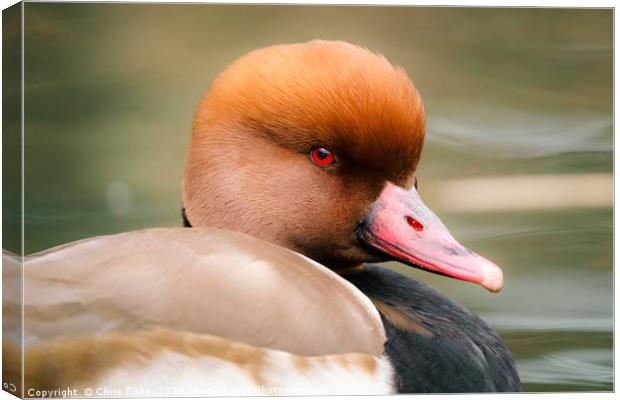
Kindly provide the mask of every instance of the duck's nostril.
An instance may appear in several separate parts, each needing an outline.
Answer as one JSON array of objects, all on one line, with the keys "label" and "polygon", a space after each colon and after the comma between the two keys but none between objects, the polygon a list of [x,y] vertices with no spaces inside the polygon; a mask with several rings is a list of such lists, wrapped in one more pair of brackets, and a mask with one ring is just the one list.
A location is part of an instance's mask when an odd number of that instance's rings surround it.
[{"label": "duck's nostril", "polygon": [[424,226],[418,221],[414,218],[410,216],[406,216],[406,220],[409,225],[418,232],[422,231],[424,228]]}]

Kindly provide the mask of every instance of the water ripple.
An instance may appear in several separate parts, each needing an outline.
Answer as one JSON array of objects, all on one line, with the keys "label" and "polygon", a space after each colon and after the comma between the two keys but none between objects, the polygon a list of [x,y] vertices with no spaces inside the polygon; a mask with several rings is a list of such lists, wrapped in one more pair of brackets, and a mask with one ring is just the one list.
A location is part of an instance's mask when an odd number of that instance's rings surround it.
[{"label": "water ripple", "polygon": [[[479,122],[457,117],[453,119],[434,119],[429,122],[428,140],[472,154],[484,154],[491,158],[532,158],[572,152],[599,152],[610,151],[612,124],[610,118],[574,118],[566,117],[555,119],[548,116],[539,119],[535,113],[495,110],[496,115],[501,116],[503,122],[487,121],[484,125]],[[478,107],[489,108],[489,105],[479,105]]]},{"label": "water ripple", "polygon": [[604,317],[596,318],[598,317],[588,318],[584,317],[580,318],[556,316],[540,316],[527,314],[513,313],[507,315],[500,313],[484,313],[483,318],[498,330],[538,331],[569,331],[592,332],[611,332],[613,329],[613,320]]},{"label": "water ripple", "polygon": [[596,386],[607,385],[613,381],[613,370],[611,366],[611,351],[600,349],[581,349],[555,352],[536,358],[518,361],[518,367],[522,381],[526,383],[539,383],[552,384]]}]

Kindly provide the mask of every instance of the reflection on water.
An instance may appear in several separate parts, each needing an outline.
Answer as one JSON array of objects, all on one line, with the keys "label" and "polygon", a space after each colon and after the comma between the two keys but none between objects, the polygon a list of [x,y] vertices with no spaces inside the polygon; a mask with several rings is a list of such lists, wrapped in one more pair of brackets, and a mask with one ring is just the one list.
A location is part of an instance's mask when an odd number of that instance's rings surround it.
[{"label": "reflection on water", "polygon": [[[576,385],[589,386],[593,389],[604,390],[613,378],[611,369],[612,363],[608,349],[582,349],[580,350],[558,352],[539,358],[522,360],[520,366],[523,371],[521,376],[524,381],[532,383],[532,387],[540,387],[544,384],[553,384],[557,387],[565,387],[561,390],[569,390]],[[534,345],[540,344],[533,340]],[[550,335],[555,333],[550,331]]]},{"label": "reflection on water", "polygon": [[[500,177],[511,175],[610,174],[612,170],[612,16],[611,10],[439,8],[216,6],[192,5],[44,4],[26,3],[26,251],[32,252],[84,237],[147,227],[180,225],[180,182],[193,111],[203,91],[223,67],[252,48],[319,38],[348,40],[381,52],[408,71],[424,97],[428,124],[428,138],[419,171],[421,194],[425,196],[425,185],[469,177]],[[396,265],[398,270],[417,276],[476,311],[498,329],[515,355],[526,391],[612,390],[612,212],[609,206],[591,204],[581,207],[518,210],[500,206],[496,212],[458,212],[458,206],[438,211],[455,236],[473,249],[496,261],[505,271],[506,289],[497,296],[476,286]],[[8,223],[18,223],[18,212],[8,214]],[[443,202],[430,196],[426,202],[432,207]]]},{"label": "reflection on water", "polygon": [[612,123],[611,118],[595,118],[571,117],[563,115],[559,115],[555,118],[544,115],[538,115],[529,113],[512,115],[504,110],[487,109],[486,112],[490,112],[503,117],[502,121],[492,122],[486,119],[483,123],[477,122],[469,123],[465,120],[460,118],[456,121],[445,120],[434,121],[429,124],[429,139],[447,146],[465,147],[471,154],[481,147],[490,148],[493,157],[502,158],[523,158],[548,156],[561,153],[585,151],[590,152],[607,152],[612,146]]}]

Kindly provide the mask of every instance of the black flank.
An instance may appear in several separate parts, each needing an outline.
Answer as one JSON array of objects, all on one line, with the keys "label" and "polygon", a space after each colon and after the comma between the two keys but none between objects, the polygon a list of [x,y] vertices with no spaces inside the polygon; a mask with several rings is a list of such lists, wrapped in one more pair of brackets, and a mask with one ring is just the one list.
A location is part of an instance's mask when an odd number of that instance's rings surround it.
[{"label": "black flank", "polygon": [[399,393],[453,393],[476,392],[521,392],[522,387],[514,361],[509,351],[496,332],[477,316],[420,281],[376,265],[368,265],[362,270],[344,276],[373,301],[378,301],[397,310],[420,326],[418,332],[399,328],[382,314],[387,338],[385,352],[395,367]]}]

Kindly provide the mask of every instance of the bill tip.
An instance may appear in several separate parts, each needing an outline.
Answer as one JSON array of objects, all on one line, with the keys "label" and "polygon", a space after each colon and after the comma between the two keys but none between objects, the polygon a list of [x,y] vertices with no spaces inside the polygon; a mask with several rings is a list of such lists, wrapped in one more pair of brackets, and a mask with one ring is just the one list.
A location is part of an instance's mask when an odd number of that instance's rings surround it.
[{"label": "bill tip", "polygon": [[487,261],[481,265],[484,276],[483,280],[480,283],[483,287],[492,292],[496,293],[502,290],[503,286],[503,273],[501,269],[496,265],[490,261],[484,260]]}]

